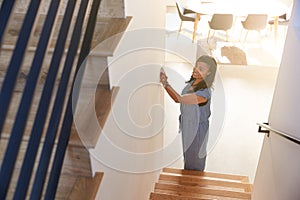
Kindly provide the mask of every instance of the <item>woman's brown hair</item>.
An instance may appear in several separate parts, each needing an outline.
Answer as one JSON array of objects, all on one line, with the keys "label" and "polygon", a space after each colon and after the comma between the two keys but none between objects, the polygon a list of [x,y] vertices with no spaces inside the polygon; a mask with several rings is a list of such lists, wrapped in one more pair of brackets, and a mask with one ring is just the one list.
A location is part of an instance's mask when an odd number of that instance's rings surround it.
[{"label": "woman's brown hair", "polygon": [[[216,60],[212,57],[207,55],[202,55],[197,59],[196,63],[200,62],[204,62],[205,63],[209,66],[209,70],[210,74],[203,80],[196,85],[195,86],[193,90],[196,91],[201,89],[208,88],[212,87],[215,77],[215,76],[217,69],[217,64]],[[188,84],[196,79],[191,76],[190,80],[187,81]]]}]

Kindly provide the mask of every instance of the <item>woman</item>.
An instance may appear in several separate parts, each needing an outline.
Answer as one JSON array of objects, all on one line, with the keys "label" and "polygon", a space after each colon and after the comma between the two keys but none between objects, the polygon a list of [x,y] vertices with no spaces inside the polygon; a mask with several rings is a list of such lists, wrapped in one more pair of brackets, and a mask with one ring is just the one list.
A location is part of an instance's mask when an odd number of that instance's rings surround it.
[{"label": "woman", "polygon": [[196,60],[196,65],[193,69],[192,75],[190,79],[180,95],[170,86],[167,80],[167,75],[163,72],[160,73],[160,81],[169,95],[176,103],[180,103],[180,128],[182,133],[184,162],[184,169],[203,171],[205,167],[206,155],[206,147],[208,136],[210,111],[211,95],[211,88],[214,81],[217,67],[217,63],[213,57],[205,55],[203,55]]}]

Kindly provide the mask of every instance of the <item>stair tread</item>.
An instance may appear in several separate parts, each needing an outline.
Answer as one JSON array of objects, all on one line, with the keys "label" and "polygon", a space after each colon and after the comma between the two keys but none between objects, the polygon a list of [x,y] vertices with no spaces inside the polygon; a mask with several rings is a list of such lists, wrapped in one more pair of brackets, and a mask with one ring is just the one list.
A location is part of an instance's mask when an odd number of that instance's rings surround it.
[{"label": "stair tread", "polygon": [[98,189],[103,177],[104,173],[100,172],[96,172],[94,177],[78,177],[68,197],[68,199],[76,200],[89,199],[95,199]]},{"label": "stair tread", "polygon": [[[91,49],[96,50],[98,55],[107,56],[112,56],[122,36],[129,24],[132,18],[131,16],[127,16],[126,18],[98,18],[96,25],[93,39],[91,47]],[[90,52],[93,53],[94,51]]]},{"label": "stair tread", "polygon": [[150,195],[150,200],[210,200],[213,198],[207,198],[204,196],[195,197],[185,196],[180,196],[172,194],[166,194],[162,193],[152,192]]},{"label": "stair tread", "polygon": [[[98,121],[100,128],[103,128],[105,124],[111,110],[112,106],[112,105],[119,90],[119,87],[113,87],[112,90],[108,89],[107,86],[99,86],[95,94],[95,108]],[[97,133],[91,134],[85,134],[90,131],[89,130],[89,121],[86,121],[86,124],[80,124],[81,128],[79,132],[77,131],[75,126],[72,127],[69,144],[74,145],[80,145],[82,142],[87,148],[91,148],[95,147],[97,141],[101,133],[100,129]],[[88,119],[89,117],[88,115],[83,118]],[[93,113],[89,113],[87,114],[91,114]]]},{"label": "stair tread", "polygon": [[159,180],[157,183],[172,185],[186,186],[190,186],[199,187],[205,189],[221,190],[224,191],[241,192],[248,192],[245,189],[241,188],[232,187],[224,186],[219,186],[207,184],[207,185],[200,184],[187,182],[184,182],[164,181]]},{"label": "stair tread", "polygon": [[214,178],[231,180],[235,181],[239,181],[245,183],[249,183],[249,180],[247,176],[237,175],[232,174],[228,174],[212,172],[205,172],[193,170],[188,170],[172,168],[163,168],[163,172],[166,173],[174,174],[189,175],[207,177]]},{"label": "stair tread", "polygon": [[192,186],[178,185],[168,184],[156,183],[155,185],[155,189],[166,190],[182,191],[183,192],[199,194],[204,194],[211,195],[228,197],[237,198],[247,199],[251,199],[251,193],[247,192],[240,192],[224,190],[212,189],[204,188],[196,186]]},{"label": "stair tread", "polygon": [[178,174],[174,175],[166,174],[162,173],[161,175],[160,173],[159,181],[166,181],[175,184],[202,186],[210,186],[226,188],[230,188],[248,191],[251,186],[251,184],[247,183],[238,182],[230,180],[224,179],[218,179],[200,176],[184,175]]},{"label": "stair tread", "polygon": [[251,185],[252,184],[246,183],[242,183],[229,181],[219,180],[214,180],[190,176],[176,176],[161,174],[159,178],[159,182],[164,182],[181,185],[200,186],[209,186],[213,188],[225,188],[230,189],[230,187],[232,191],[248,191]]},{"label": "stair tread", "polygon": [[150,200],[152,200],[151,198],[151,194],[154,198],[152,199],[156,200],[155,196],[156,198],[157,196],[159,200],[162,197],[168,200],[170,199],[168,197],[172,198],[175,200],[194,200],[203,199],[224,200],[242,200],[239,198],[235,198],[229,197],[219,196],[204,194],[198,194],[187,192],[178,191],[168,190],[162,190],[156,189],[155,191],[150,193]]}]

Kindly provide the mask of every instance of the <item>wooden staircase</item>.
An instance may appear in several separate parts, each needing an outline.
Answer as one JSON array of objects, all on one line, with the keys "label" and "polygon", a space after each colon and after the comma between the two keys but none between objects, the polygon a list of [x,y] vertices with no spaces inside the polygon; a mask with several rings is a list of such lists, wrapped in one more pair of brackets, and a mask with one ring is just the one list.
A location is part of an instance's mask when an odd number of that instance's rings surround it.
[{"label": "wooden staircase", "polygon": [[[95,199],[97,192],[104,174],[101,172],[92,173],[91,163],[89,149],[95,147],[90,145],[88,147],[82,143],[82,141],[76,129],[75,125],[73,125],[71,130],[69,142],[66,152],[64,162],[56,195],[56,200],[74,199],[75,200],[86,199],[90,200]],[[100,86],[95,95],[95,105],[100,126],[104,126],[112,105],[111,104],[112,93],[118,88],[111,90],[101,87]],[[18,178],[25,155],[28,144],[31,128],[30,124],[26,129],[23,138],[17,161],[15,167],[11,184],[7,197],[8,200],[13,198],[15,188],[17,184]],[[19,104],[17,103],[20,99],[20,91],[15,91],[12,105],[15,105],[10,111],[8,115],[7,122],[5,125],[4,130],[0,139],[0,165],[4,156],[8,143],[15,113],[13,108]],[[37,91],[34,105],[32,108],[30,115],[35,115],[35,108],[39,101],[38,95],[40,91]],[[97,140],[100,133],[98,134],[86,134]],[[41,152],[43,140],[45,136],[42,137],[41,146],[38,152]],[[36,167],[38,164],[38,158],[35,163]],[[55,142],[55,147],[57,144],[57,139]],[[30,119],[29,124],[33,123]],[[101,101],[98,100],[101,96]],[[53,163],[51,159],[50,164]],[[50,171],[49,167],[48,171]]]},{"label": "wooden staircase", "polygon": [[248,177],[244,176],[227,174],[223,174],[210,172],[204,172],[171,168],[164,168],[161,173],[158,181],[155,185],[154,191],[150,195],[150,200],[213,200],[227,200],[231,199],[232,200],[251,199],[252,184],[249,183]]},{"label": "wooden staircase", "polygon": [[[84,145],[81,137],[80,138],[74,125],[73,126],[71,132],[62,170],[55,199],[59,200],[68,199],[77,200],[84,199],[91,200],[95,198],[104,173],[98,172],[93,175],[90,158],[89,148],[94,148],[101,131],[96,134],[92,133],[87,133],[87,138]],[[1,166],[6,150],[16,115],[22,95],[27,76],[31,66],[31,62],[34,55],[42,24],[41,22],[45,20],[45,15],[40,15],[35,30],[29,43],[25,58],[14,89],[13,95],[2,133],[0,139],[0,166]],[[12,199],[14,195],[18,179],[28,144],[32,127],[39,103],[40,98],[47,74],[50,61],[52,56],[58,30],[53,33],[53,34],[41,73],[36,89],[33,102],[28,119],[20,147],[12,178],[6,198],[7,199]],[[0,64],[0,89],[2,85],[10,58],[14,49],[18,34],[24,17],[24,13],[14,13],[11,19],[1,45]],[[92,49],[105,40],[115,35],[125,31],[130,21],[131,17],[121,18],[102,18],[98,17],[96,22],[95,31],[91,46]],[[105,80],[100,80],[95,95],[95,109],[100,126],[103,127],[110,112],[113,95],[119,89],[114,87],[110,90],[108,80],[109,74],[104,75]],[[113,38],[105,49],[100,49],[97,55],[91,55],[92,59],[97,59],[100,68],[107,68],[107,62],[108,56],[112,56],[121,36]],[[42,136],[38,154],[35,163],[35,171],[36,169],[45,137],[45,130]],[[56,23],[58,28],[62,20],[63,16],[59,16]],[[31,190],[34,177],[31,177],[29,191]],[[47,181],[51,167],[48,168]],[[52,93],[56,94],[57,85]],[[51,105],[53,105],[55,95],[51,101]],[[49,110],[47,122],[51,114]],[[57,138],[54,145],[55,150],[57,143]],[[58,86],[59,79],[59,75],[56,81]],[[27,198],[31,194],[28,191]],[[53,163],[51,159],[50,165]]]}]

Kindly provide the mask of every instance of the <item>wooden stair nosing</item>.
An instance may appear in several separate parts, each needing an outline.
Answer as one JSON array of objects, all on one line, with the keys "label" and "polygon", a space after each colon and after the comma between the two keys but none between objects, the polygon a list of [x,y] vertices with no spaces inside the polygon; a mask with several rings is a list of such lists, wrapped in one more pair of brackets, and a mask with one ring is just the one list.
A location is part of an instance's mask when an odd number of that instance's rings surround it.
[{"label": "wooden stair nosing", "polygon": [[[99,24],[102,26],[108,26],[107,28],[103,30],[103,33],[99,34],[102,38],[95,37],[91,47],[91,49],[93,49],[96,51],[91,51],[90,55],[103,56],[113,56],[114,53],[129,24],[132,19],[132,16],[127,16],[124,18],[110,18],[112,19],[106,18],[102,18],[101,21],[97,21],[96,25],[96,29]],[[115,24],[112,27],[111,24]],[[95,30],[96,34],[94,35],[97,35],[97,33]]]},{"label": "wooden stair nosing", "polygon": [[152,192],[151,192],[150,196],[150,200],[212,200],[208,198],[204,198],[200,197],[199,198],[195,197],[179,196],[171,194],[158,193]]},{"label": "wooden stair nosing", "polygon": [[233,180],[240,181],[246,183],[248,182],[248,177],[246,176],[237,175],[229,174],[223,174],[212,172],[205,172],[193,170],[176,169],[174,168],[163,168],[163,172],[167,173],[180,174],[185,175],[202,176],[214,178],[218,178],[223,179]]},{"label": "wooden stair nosing", "polygon": [[[97,90],[95,94],[95,107],[89,109],[95,109],[96,113],[96,115],[100,128],[103,128],[106,122],[112,108],[114,101],[119,90],[119,87],[113,87],[111,91],[107,86],[98,86]],[[84,130],[90,130],[88,129],[89,123],[89,121],[84,121],[80,128],[81,131],[79,133],[75,126],[73,126],[72,131],[70,137],[70,144],[76,144],[81,143],[88,148],[94,148],[102,131],[101,130],[96,133],[92,134],[82,134],[80,133]],[[83,126],[87,126],[87,128],[83,130]],[[87,113],[88,115],[93,113]],[[87,116],[87,120],[88,118],[90,116]]]},{"label": "wooden stair nosing", "polygon": [[175,183],[180,183],[180,181],[189,183],[193,183],[199,185],[209,185],[218,186],[236,188],[243,189],[246,191],[244,192],[249,192],[249,187],[250,189],[251,184],[247,183],[243,183],[230,181],[223,180],[225,179],[220,180],[216,180],[204,179],[203,177],[187,175],[180,175],[174,176],[165,174],[161,174],[159,178],[159,180],[162,180],[171,181]]},{"label": "wooden stair nosing", "polygon": [[245,192],[247,192],[251,193],[252,191],[252,186],[253,188],[252,184],[248,184],[250,185],[246,188],[245,187]]},{"label": "wooden stair nosing", "polygon": [[70,195],[68,199],[73,200],[83,200],[81,199],[90,200],[94,200],[98,191],[98,189],[103,177],[103,173],[101,172],[96,172],[95,176],[93,177],[78,177],[74,185]]},{"label": "wooden stair nosing", "polygon": [[159,180],[157,183],[171,185],[175,185],[191,187],[197,187],[205,189],[209,189],[216,190],[224,191],[241,192],[247,192],[244,189],[228,187],[219,186],[209,185],[202,185],[194,183],[184,182],[177,183],[175,182]]},{"label": "wooden stair nosing", "polygon": [[[187,192],[178,191],[170,190],[165,190],[155,189],[154,192],[155,193],[170,195],[173,195],[178,197],[182,197],[199,198],[209,199],[218,200],[241,200],[240,198],[236,198],[220,196],[204,194],[193,193]],[[243,198],[242,200],[244,200]]]},{"label": "wooden stair nosing", "polygon": [[168,190],[182,191],[187,192],[201,194],[205,194],[219,196],[229,197],[247,199],[251,199],[251,193],[245,192],[239,192],[222,190],[210,189],[203,188],[195,186],[190,186],[176,185],[166,184],[156,183],[155,185],[155,189]]}]

